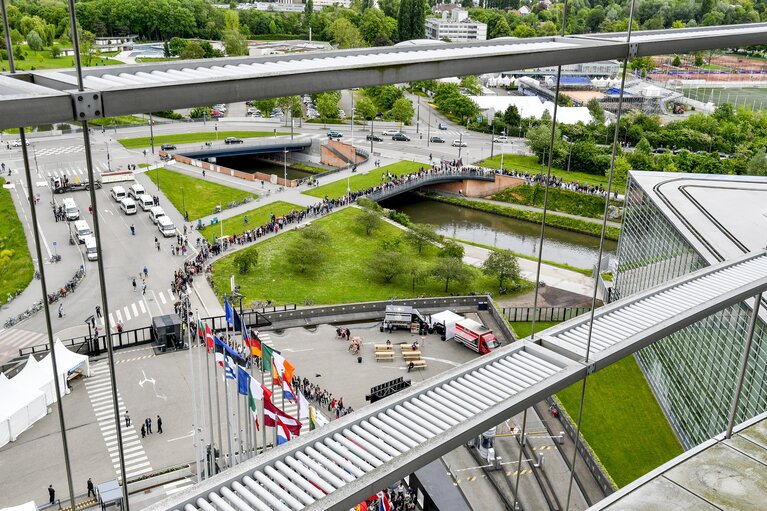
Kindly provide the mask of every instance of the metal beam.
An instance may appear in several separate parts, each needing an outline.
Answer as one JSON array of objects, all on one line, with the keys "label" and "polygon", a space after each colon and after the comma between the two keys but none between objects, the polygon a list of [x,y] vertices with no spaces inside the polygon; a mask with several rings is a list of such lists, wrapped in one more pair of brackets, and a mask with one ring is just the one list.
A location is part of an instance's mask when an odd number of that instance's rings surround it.
[{"label": "metal beam", "polygon": [[[151,111],[191,107],[221,102],[225,103],[354,87],[390,84],[463,75],[522,70],[535,67],[561,65],[624,58],[631,52],[643,56],[762,44],[767,43],[767,24],[742,25],[634,32],[630,48],[623,33],[521,39],[507,38],[459,44],[406,45],[386,48],[359,49],[249,58],[241,57],[91,68],[84,70],[85,89],[101,93],[101,108],[94,108],[85,118],[122,115]],[[76,93],[76,79],[73,70],[29,72],[18,76],[42,88],[46,95],[27,94],[20,98],[6,80],[17,80],[0,74],[0,128],[82,120],[64,96]]]}]

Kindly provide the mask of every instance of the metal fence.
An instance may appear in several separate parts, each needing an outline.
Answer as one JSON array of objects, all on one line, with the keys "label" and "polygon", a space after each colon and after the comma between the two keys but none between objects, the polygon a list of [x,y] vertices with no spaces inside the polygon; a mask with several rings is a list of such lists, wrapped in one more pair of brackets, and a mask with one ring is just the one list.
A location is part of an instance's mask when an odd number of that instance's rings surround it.
[{"label": "metal fence", "polygon": [[503,315],[511,322],[522,322],[539,321],[560,322],[565,321],[589,312],[591,307],[543,307],[539,308],[527,307],[504,307],[502,310]]},{"label": "metal fence", "polygon": [[[78,353],[90,355],[97,355],[107,350],[107,336],[102,334],[97,337],[88,336],[86,335],[62,340],[62,344],[69,349]],[[140,328],[128,330],[110,335],[113,349],[117,350],[144,344],[151,343],[153,340],[152,328],[148,326]],[[44,353],[49,351],[49,346],[47,343],[34,346],[23,347],[19,351],[20,357],[25,357],[31,354],[35,354]]]}]

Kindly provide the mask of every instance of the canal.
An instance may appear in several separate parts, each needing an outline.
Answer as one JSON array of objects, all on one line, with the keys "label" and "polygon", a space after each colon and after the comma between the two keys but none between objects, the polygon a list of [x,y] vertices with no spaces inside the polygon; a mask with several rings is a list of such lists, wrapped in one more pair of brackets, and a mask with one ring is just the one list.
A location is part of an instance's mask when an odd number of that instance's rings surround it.
[{"label": "canal", "polygon": [[[404,194],[383,202],[382,206],[408,214],[412,222],[434,224],[439,234],[463,240],[510,250],[522,254],[537,257],[540,225],[480,211],[420,198],[413,194]],[[542,259],[567,264],[581,268],[592,268],[596,262],[599,244],[599,238],[547,226]],[[610,258],[614,257],[618,242],[606,240],[605,252]]]},{"label": "canal", "polygon": [[[252,155],[244,155],[240,156],[229,156],[217,158],[217,163],[226,167],[250,173],[260,172],[268,174],[274,174],[280,177],[284,177],[284,166],[279,164],[263,160],[259,157]],[[290,180],[302,179],[313,175],[312,173],[298,169],[292,168],[288,161],[287,172],[287,178]]]}]

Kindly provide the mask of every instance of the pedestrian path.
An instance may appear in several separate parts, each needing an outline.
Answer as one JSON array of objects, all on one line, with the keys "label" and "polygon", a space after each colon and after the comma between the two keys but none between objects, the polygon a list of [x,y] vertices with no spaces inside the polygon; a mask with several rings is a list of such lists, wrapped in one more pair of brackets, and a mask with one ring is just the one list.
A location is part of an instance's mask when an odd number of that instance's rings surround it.
[{"label": "pedestrian path", "polygon": [[20,349],[25,347],[44,344],[48,344],[48,337],[46,333],[34,332],[18,328],[13,328],[0,331],[0,359],[4,360],[17,357]]},{"label": "pedestrian path", "polygon": [[169,483],[163,485],[163,489],[166,495],[169,496],[181,491],[195,484],[193,480],[189,478],[185,478]]},{"label": "pedestrian path", "polygon": [[[137,293],[140,298],[132,303],[116,309],[109,313],[109,317],[110,325],[115,326],[116,322],[125,323],[131,320],[147,314],[152,315],[149,302],[153,300],[152,293],[156,298],[157,302],[161,307],[161,309],[167,309],[175,303],[176,299],[171,289],[169,288],[165,290],[151,292],[148,288],[148,293],[142,296],[139,285]],[[102,316],[98,321],[102,327],[106,324]]]},{"label": "pedestrian path", "polygon": [[[116,425],[115,424],[108,364],[104,361],[91,363],[91,377],[86,379],[85,384],[94,413],[117,477],[120,478],[119,454]],[[126,426],[124,420],[125,406],[118,390],[117,397],[123,448],[125,460],[126,476],[129,479],[152,471],[152,467],[146,455],[135,425]]]}]

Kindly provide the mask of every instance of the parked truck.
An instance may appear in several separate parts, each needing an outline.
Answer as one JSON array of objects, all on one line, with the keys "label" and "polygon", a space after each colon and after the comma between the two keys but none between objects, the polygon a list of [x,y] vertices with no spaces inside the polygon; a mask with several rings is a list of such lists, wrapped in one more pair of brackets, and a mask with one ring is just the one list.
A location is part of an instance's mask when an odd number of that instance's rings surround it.
[{"label": "parked truck", "polygon": [[455,335],[455,327],[457,322],[463,320],[464,317],[449,310],[430,315],[429,333],[438,333],[443,341],[453,339]]},{"label": "parked truck", "polygon": [[379,328],[382,333],[384,330],[391,331],[398,329],[402,329],[410,331],[428,328],[426,320],[418,310],[409,306],[387,305],[384,320]]},{"label": "parked truck", "polygon": [[[51,187],[54,193],[60,194],[75,191],[88,190],[90,189],[90,185],[89,181],[78,181],[80,180],[71,181],[66,177],[51,177]],[[96,189],[100,189],[102,185],[99,180],[95,180],[94,185]]]},{"label": "parked truck", "polygon": [[464,319],[455,323],[455,332],[454,337],[456,341],[460,342],[470,349],[481,354],[485,354],[500,346],[495,336],[491,330],[476,321],[469,319]]}]

